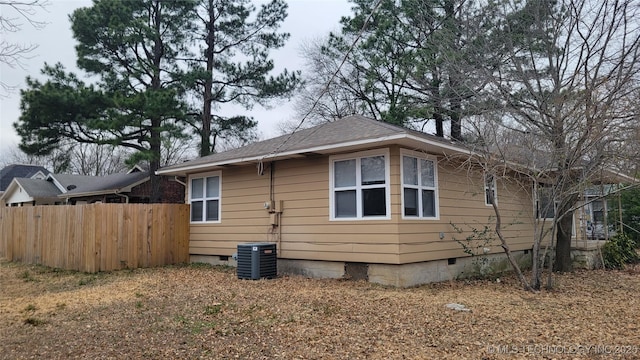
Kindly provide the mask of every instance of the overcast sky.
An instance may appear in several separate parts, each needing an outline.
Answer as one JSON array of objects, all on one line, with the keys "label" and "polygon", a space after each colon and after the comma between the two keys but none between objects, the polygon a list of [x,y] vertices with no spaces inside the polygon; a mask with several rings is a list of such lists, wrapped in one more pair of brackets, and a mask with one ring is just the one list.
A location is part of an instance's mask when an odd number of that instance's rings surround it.
[{"label": "overcast sky", "polygon": [[[38,48],[31,54],[31,58],[24,62],[24,68],[11,68],[4,64],[0,64],[0,78],[3,83],[23,88],[26,76],[39,77],[45,62],[49,64],[62,63],[68,71],[79,73],[76,67],[75,42],[72,36],[68,15],[76,8],[90,6],[92,0],[50,0],[50,4],[45,11],[39,11],[34,19],[44,21],[48,24],[42,29],[36,29],[25,23],[19,33],[4,33],[0,34],[4,39],[11,43],[37,44]],[[300,55],[300,47],[306,41],[327,35],[331,31],[338,30],[340,17],[350,14],[351,4],[346,0],[288,0],[289,6],[288,16],[282,27],[282,31],[290,32],[291,36],[285,47],[272,54],[276,67],[302,71],[303,61]],[[6,96],[4,92],[0,98],[0,154],[4,154],[8,149],[17,147],[19,139],[12,125],[20,116],[19,104],[20,100],[19,89]],[[293,119],[294,115],[289,103],[285,101],[268,111],[257,106],[251,114],[259,122],[259,131],[264,139],[277,135],[277,125],[280,121]],[[3,17],[15,17],[2,6],[0,10]],[[261,1],[254,1],[258,5]]]}]

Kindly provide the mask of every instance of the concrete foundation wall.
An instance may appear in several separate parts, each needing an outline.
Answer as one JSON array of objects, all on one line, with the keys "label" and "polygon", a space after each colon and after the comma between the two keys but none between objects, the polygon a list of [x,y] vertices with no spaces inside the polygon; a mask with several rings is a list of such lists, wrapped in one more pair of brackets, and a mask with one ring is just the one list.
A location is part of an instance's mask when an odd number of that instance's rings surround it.
[{"label": "concrete foundation wall", "polygon": [[[374,264],[369,264],[369,281],[380,284],[401,287],[410,287],[429,283],[447,281],[471,277],[494,276],[512,270],[508,261],[504,254],[490,254],[490,255],[442,260],[400,265]],[[521,268],[528,268],[531,264],[531,252],[517,251],[512,253]]]},{"label": "concrete foundation wall", "polygon": [[237,262],[230,256],[223,256],[201,255],[190,255],[190,263],[203,263],[212,265],[217,266],[226,266],[237,267]]},{"label": "concrete foundation wall", "polygon": [[602,264],[601,249],[581,249],[579,250],[572,250],[572,260],[574,268],[591,269],[601,268]]},{"label": "concrete foundation wall", "polygon": [[345,263],[343,262],[320,261],[302,260],[278,259],[278,274],[286,274],[299,275],[312,278],[343,278],[345,274]]},{"label": "concrete foundation wall", "polygon": [[[447,281],[469,277],[488,276],[495,276],[507,271],[511,271],[510,265],[504,254],[491,254],[481,256],[450,259],[398,265],[386,264],[373,264],[302,260],[278,259],[278,275],[286,274],[303,276],[313,278],[342,278],[359,280],[364,279],[371,282],[389,286],[402,287],[411,287],[429,283]],[[236,261],[231,257],[192,255],[190,261],[215,265],[236,266]],[[531,266],[531,253],[527,251],[512,252],[522,269]]]},{"label": "concrete foundation wall", "polygon": [[[373,264],[304,260],[278,259],[278,274],[298,275],[313,278],[341,278],[359,280],[365,279],[371,282],[389,286],[402,287],[410,287],[430,283],[448,281],[459,279],[488,276],[496,276],[505,272],[511,271],[511,267],[504,254],[491,254],[481,256],[457,258],[399,265],[385,264]],[[601,266],[600,254],[598,249],[575,249],[571,251],[575,268],[593,269]],[[201,255],[190,255],[190,262],[236,267],[237,264],[233,257]],[[532,257],[530,251],[517,251],[512,253],[522,270],[531,268]]]}]

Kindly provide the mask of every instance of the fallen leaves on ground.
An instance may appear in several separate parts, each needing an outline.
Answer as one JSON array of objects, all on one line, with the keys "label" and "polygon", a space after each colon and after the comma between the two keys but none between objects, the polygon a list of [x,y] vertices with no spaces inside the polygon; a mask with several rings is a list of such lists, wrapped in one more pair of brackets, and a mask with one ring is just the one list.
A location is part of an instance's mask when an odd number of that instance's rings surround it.
[{"label": "fallen leaves on ground", "polygon": [[[554,276],[555,288],[535,294],[523,291],[513,276],[506,276],[499,280],[456,281],[405,289],[385,287],[365,282],[289,277],[255,281],[237,279],[234,269],[197,265],[88,274],[0,262],[0,357],[8,359],[48,358],[139,359],[506,359],[526,358],[547,359],[627,359],[640,358],[640,301],[640,267],[622,271],[584,271]],[[445,306],[452,303],[461,304],[471,311],[456,311]]]}]

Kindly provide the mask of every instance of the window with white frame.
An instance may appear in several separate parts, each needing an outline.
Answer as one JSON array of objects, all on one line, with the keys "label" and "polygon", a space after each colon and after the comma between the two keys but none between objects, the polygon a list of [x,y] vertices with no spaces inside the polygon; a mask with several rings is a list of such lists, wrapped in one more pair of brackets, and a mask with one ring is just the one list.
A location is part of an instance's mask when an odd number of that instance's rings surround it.
[{"label": "window with white frame", "polygon": [[191,222],[216,222],[220,221],[220,173],[217,172],[196,177],[191,177],[189,187],[189,200],[191,211]]},{"label": "window with white frame", "polygon": [[437,164],[435,159],[418,156],[414,156],[403,152],[402,159],[403,216],[406,218],[425,218],[438,219],[438,214],[437,172]]},{"label": "window with white frame", "polygon": [[497,205],[498,202],[497,189],[495,177],[492,174],[486,173],[484,175],[484,187],[485,201],[485,205],[492,206],[491,199],[492,197]]},{"label": "window with white frame", "polygon": [[365,219],[390,218],[388,151],[382,152],[373,152],[361,153],[344,156],[333,157],[330,162],[331,184],[331,219]]}]

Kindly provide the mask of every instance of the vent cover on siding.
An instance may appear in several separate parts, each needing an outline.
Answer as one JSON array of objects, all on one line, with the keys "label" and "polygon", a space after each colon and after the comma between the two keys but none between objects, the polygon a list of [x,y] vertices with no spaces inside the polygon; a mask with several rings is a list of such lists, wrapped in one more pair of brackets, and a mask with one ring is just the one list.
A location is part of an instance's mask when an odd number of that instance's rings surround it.
[{"label": "vent cover on siding", "polygon": [[270,243],[247,243],[237,245],[237,275],[239,279],[247,279],[256,280],[262,278],[275,278],[277,275],[277,259],[276,244]]}]

